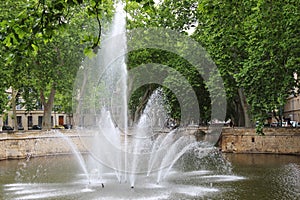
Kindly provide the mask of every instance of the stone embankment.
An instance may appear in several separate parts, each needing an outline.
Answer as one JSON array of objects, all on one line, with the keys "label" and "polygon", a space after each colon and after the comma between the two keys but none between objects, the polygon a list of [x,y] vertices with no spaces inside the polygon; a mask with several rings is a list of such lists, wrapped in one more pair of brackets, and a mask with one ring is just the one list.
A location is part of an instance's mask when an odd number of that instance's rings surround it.
[{"label": "stone embankment", "polygon": [[264,135],[256,135],[255,129],[247,128],[224,128],[222,131],[222,135],[220,139],[220,145],[222,152],[231,153],[262,153],[285,154],[291,154],[300,155],[300,128],[264,128]]},{"label": "stone embankment", "polygon": [[[10,133],[0,133],[0,160],[11,159],[18,159],[31,157],[44,156],[63,154],[68,154],[72,152],[70,145],[68,145],[65,139],[59,135],[57,131],[49,131],[45,132],[35,131],[37,132],[26,132],[20,133],[22,132]],[[63,131],[63,134],[67,135],[70,140],[78,147],[78,150],[83,152],[86,150],[82,144],[78,135],[73,132],[69,131]]]},{"label": "stone embankment", "polygon": [[[240,128],[223,128],[221,136],[220,135],[218,142],[223,153],[263,153],[286,154],[291,154],[300,155],[300,128],[268,128],[264,129],[265,136],[257,135],[254,129]],[[35,132],[0,133],[0,160],[11,159],[19,159],[31,157],[55,155],[72,153],[71,147],[61,135],[56,131],[43,132],[39,131]],[[204,127],[201,128],[193,127],[182,130],[187,135],[195,135],[197,140],[201,140],[205,138],[205,134],[211,131],[211,129]],[[62,133],[68,137],[77,147],[79,151],[86,152],[86,150],[75,130],[62,130]],[[88,134],[84,135],[88,137]]]}]

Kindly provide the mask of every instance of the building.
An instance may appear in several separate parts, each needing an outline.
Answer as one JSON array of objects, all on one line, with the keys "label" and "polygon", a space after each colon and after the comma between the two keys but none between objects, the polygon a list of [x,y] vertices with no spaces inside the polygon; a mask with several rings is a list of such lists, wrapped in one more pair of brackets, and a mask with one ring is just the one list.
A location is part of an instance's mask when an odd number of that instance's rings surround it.
[{"label": "building", "polygon": [[[284,118],[293,121],[300,122],[300,99],[299,95],[297,96],[291,95],[287,98],[287,102],[285,106],[284,107]],[[300,88],[296,88],[295,87],[294,92],[296,95],[299,91],[297,90]],[[294,77],[295,80],[299,79],[298,78],[298,76],[295,72]]]},{"label": "building", "polygon": [[[18,126],[19,127],[13,127],[13,126],[13,111],[11,110],[4,113],[6,114],[0,115],[0,130],[2,130],[2,125],[7,125],[12,127],[16,130],[20,129],[25,130],[30,130],[34,125],[38,125],[42,128],[43,116],[43,108],[40,104],[39,109],[38,109],[31,111],[26,111],[26,108],[21,106],[22,98],[19,98],[18,101],[19,101],[16,106],[16,118]],[[52,111],[51,118],[51,125],[53,128],[58,126],[62,126],[66,124],[71,125],[73,120],[72,119],[72,115],[70,114],[63,113]],[[9,99],[10,99],[12,94],[11,89],[6,90]]]},{"label": "building", "polygon": [[286,105],[284,107],[284,118],[286,119],[290,119],[291,121],[295,121],[300,122],[300,96],[295,97],[292,95],[289,97],[288,97]]},{"label": "building", "polygon": [[[25,111],[27,110],[21,109],[17,109],[16,112],[16,117],[17,123],[19,127],[14,127],[14,130],[17,130],[19,128],[26,130],[30,130],[33,125],[38,125],[42,128],[43,114],[43,110],[36,110],[28,112]],[[59,113],[52,111],[51,122],[52,127],[62,126],[66,124],[72,124],[72,116],[64,113]],[[13,127],[12,111],[9,111],[5,117],[2,116],[3,124],[4,125],[8,125],[12,127]]]}]

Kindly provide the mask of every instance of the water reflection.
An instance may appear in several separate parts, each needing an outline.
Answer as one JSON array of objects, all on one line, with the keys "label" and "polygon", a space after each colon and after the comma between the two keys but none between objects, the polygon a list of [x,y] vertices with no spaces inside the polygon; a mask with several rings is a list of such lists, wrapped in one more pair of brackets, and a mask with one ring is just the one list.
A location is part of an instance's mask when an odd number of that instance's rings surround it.
[{"label": "water reflection", "polygon": [[[300,199],[299,187],[300,173],[300,157],[298,156],[279,155],[259,154],[250,154],[246,155],[240,154],[226,154],[225,156],[232,164],[232,170],[237,174],[241,176],[247,177],[247,179],[243,181],[233,183],[231,187],[235,189],[234,190],[225,194],[226,195],[234,197],[240,197],[236,199],[272,199],[276,200],[289,199]],[[229,199],[231,198],[224,197],[224,199]]]}]

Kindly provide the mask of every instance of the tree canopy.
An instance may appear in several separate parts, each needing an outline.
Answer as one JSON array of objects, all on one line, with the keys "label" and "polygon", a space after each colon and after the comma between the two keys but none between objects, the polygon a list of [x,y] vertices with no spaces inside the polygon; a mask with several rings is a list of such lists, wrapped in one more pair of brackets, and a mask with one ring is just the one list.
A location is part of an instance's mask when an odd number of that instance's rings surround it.
[{"label": "tree canopy", "polygon": [[[300,52],[299,39],[300,3],[296,0],[275,1],[265,0],[259,0],[240,2],[233,2],[229,0],[185,0],[181,1],[169,0],[158,1],[148,0],[126,0],[127,24],[127,29],[158,27],[164,27],[190,36],[204,47],[216,64],[224,82],[228,102],[227,117],[234,119],[238,125],[252,126],[258,120],[261,128],[264,120],[271,114],[280,115],[289,94],[298,95],[295,88],[299,87],[299,72]],[[24,1],[1,1],[0,40],[0,65],[2,73],[6,75],[0,77],[0,113],[7,109],[8,101],[5,91],[9,88],[13,89],[13,99],[18,97],[20,93],[27,98],[28,109],[34,98],[52,111],[55,93],[59,94],[60,102],[70,102],[72,82],[78,68],[85,55],[91,56],[99,46],[102,28],[107,25],[103,22],[110,20],[114,11],[114,0],[36,0]],[[142,49],[138,51],[130,52],[128,56],[128,65],[130,69],[141,64],[150,63],[160,63],[171,67],[185,76],[189,81],[197,95],[202,116],[205,122],[210,120],[211,104],[208,91],[209,83],[205,83],[188,62],[172,53],[157,49]],[[131,107],[135,112],[143,108],[142,97],[149,98],[146,94],[155,89],[158,85],[150,85],[142,87],[132,96]],[[176,96],[165,88],[170,104],[172,116],[176,118],[180,115]],[[70,110],[70,106],[66,106],[62,109]],[[166,78],[166,83],[173,80]]]},{"label": "tree canopy", "polygon": [[263,122],[268,116],[271,113],[282,109],[290,92],[296,87],[298,87],[298,80],[294,80],[294,73],[298,73],[299,69],[299,37],[296,36],[299,31],[299,10],[300,6],[299,2],[293,1],[279,1],[275,2],[264,0],[232,3],[231,1],[224,0],[222,1],[201,1],[198,8],[198,26],[194,36],[198,40],[203,43],[217,64],[227,85],[228,97],[232,97],[237,89],[242,91],[250,108],[247,114],[252,114],[252,120]]},{"label": "tree canopy", "polygon": [[[113,9],[113,5],[112,1],[105,1],[104,3],[100,1],[66,1],[62,0],[48,1],[31,0],[33,1],[27,1],[1,2],[1,22],[0,26],[1,54],[1,67],[6,76],[1,89],[4,91],[12,87],[12,102],[11,107],[15,110],[16,98],[16,94],[22,93],[27,109],[34,109],[41,106],[44,108],[43,129],[47,129],[51,128],[51,112],[53,108],[56,93],[63,94],[59,96],[62,102],[68,102],[67,105],[59,106],[65,111],[70,112],[73,82],[76,75],[77,70],[85,56],[83,52],[89,55],[97,49],[100,39],[102,24],[100,20],[111,17]],[[1,106],[5,105],[7,97],[3,96],[3,103]]]}]

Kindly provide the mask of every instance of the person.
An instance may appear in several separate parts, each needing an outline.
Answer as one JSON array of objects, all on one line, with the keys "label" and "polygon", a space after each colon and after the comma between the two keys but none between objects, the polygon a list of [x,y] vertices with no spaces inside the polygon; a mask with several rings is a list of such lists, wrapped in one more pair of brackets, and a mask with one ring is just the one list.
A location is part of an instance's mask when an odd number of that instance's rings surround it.
[{"label": "person", "polygon": [[234,128],[234,123],[232,119],[230,119],[230,121],[229,126],[233,128]]}]

